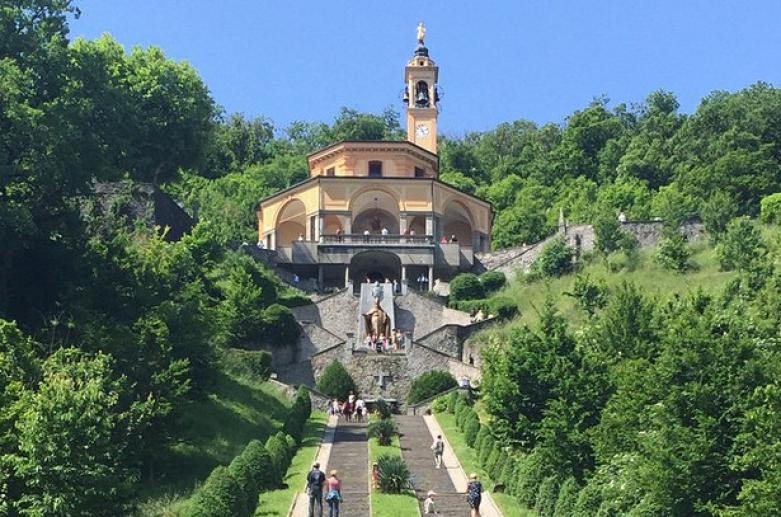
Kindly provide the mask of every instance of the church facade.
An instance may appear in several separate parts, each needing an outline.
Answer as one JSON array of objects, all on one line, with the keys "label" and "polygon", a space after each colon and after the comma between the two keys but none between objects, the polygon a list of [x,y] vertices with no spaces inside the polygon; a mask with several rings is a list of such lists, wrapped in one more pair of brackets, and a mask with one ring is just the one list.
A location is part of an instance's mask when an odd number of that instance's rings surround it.
[{"label": "church facade", "polygon": [[473,267],[476,253],[489,251],[493,211],[488,203],[440,181],[437,148],[437,118],[439,106],[438,67],[431,58],[419,30],[417,48],[404,69],[407,141],[342,141],[308,155],[309,179],[259,202],[257,213],[259,242],[267,249],[276,251],[277,264],[303,277],[317,278],[320,288],[356,285],[366,280],[394,280],[403,285],[432,288],[435,277],[445,279]]}]

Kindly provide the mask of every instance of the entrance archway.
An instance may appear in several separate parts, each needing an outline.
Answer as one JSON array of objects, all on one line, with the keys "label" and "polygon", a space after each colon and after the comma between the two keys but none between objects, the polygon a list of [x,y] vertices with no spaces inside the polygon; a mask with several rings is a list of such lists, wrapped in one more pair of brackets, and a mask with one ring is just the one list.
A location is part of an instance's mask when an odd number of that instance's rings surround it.
[{"label": "entrance archway", "polygon": [[353,283],[356,287],[365,282],[367,277],[372,282],[378,281],[383,282],[387,279],[391,281],[395,280],[400,283],[401,275],[401,262],[398,256],[390,252],[373,250],[356,254],[352,259],[350,263],[350,273]]}]

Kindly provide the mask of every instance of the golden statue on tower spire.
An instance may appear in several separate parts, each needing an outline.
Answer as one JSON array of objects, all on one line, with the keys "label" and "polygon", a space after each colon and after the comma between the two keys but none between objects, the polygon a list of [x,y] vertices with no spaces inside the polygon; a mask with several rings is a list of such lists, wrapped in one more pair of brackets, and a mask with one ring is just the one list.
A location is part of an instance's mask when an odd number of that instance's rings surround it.
[{"label": "golden statue on tower spire", "polygon": [[421,46],[424,45],[424,40],[426,32],[426,29],[423,23],[424,22],[419,22],[418,26],[417,27],[417,38],[418,42]]}]

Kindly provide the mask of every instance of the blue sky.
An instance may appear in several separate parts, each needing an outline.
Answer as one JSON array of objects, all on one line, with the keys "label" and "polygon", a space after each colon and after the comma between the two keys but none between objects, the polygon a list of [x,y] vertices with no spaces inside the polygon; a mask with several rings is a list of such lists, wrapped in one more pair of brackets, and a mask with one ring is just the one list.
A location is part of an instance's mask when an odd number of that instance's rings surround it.
[{"label": "blue sky", "polygon": [[137,45],[162,47],[169,57],[190,62],[201,74],[216,100],[226,111],[268,116],[280,129],[295,120],[331,121],[342,105],[377,113],[390,103],[401,111],[399,96],[403,83],[403,66],[415,48],[415,26],[423,20],[427,27],[426,45],[440,68],[440,84],[445,91],[439,130],[454,137],[468,131],[489,129],[501,122],[524,118],[540,123],[559,122],[596,96],[606,95],[612,103],[641,101],[652,91],[663,87],[677,94],[683,112],[693,112],[701,98],[716,89],[736,90],[760,80],[781,86],[781,1],[661,0],[480,1],[444,0],[393,1],[151,0],[76,0],[83,16],[71,23],[71,34],[92,39],[107,31],[128,48]]}]

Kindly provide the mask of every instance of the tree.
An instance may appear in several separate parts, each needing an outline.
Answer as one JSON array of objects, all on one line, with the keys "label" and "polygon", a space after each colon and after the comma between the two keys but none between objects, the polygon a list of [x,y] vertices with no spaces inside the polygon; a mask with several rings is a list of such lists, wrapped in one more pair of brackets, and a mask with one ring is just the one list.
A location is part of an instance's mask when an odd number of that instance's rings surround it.
[{"label": "tree", "polygon": [[454,301],[459,301],[479,299],[483,298],[485,295],[484,287],[477,276],[471,273],[459,273],[450,283],[450,299]]},{"label": "tree", "polygon": [[594,221],[595,243],[595,248],[606,256],[611,254],[619,248],[620,240],[622,235],[620,221],[613,215],[608,213],[601,216]]},{"label": "tree", "polygon": [[731,221],[721,242],[716,249],[722,269],[727,270],[749,271],[754,268],[760,267],[764,264],[767,253],[767,248],[761,233],[747,217],[741,217]]},{"label": "tree", "polygon": [[605,281],[593,281],[588,274],[577,276],[573,284],[572,292],[565,292],[564,294],[575,299],[579,307],[587,313],[589,317],[593,317],[598,309],[604,308],[608,300],[608,289]]},{"label": "tree", "polygon": [[442,392],[457,386],[456,379],[448,372],[436,370],[432,370],[424,373],[418,377],[412,382],[408,396],[408,404],[415,404],[423,400],[433,397]]},{"label": "tree", "polygon": [[737,205],[727,192],[717,191],[712,194],[708,199],[701,204],[700,215],[710,236],[711,241],[715,243],[721,239],[726,230],[729,223],[737,214]]},{"label": "tree", "polygon": [[662,238],[659,242],[655,258],[664,268],[676,271],[680,273],[684,272],[691,267],[689,260],[692,252],[687,248],[685,236],[678,231],[673,231],[667,236]]},{"label": "tree", "polygon": [[27,391],[18,403],[23,407],[16,424],[18,447],[11,460],[15,474],[24,484],[23,493],[16,505],[20,513],[42,515],[99,515],[123,513],[134,483],[139,478],[134,462],[128,461],[128,452],[139,445],[144,428],[148,423],[147,413],[154,400],[125,407],[120,398],[124,390],[121,379],[112,378],[110,358],[102,354],[90,357],[74,349],[60,349],[43,364],[43,379],[37,391]]},{"label": "tree", "polygon": [[346,400],[351,391],[356,392],[356,387],[354,381],[340,361],[334,360],[323,372],[318,381],[317,387],[319,391],[339,400]]},{"label": "tree", "polygon": [[770,223],[781,223],[781,193],[775,193],[761,199],[761,210],[760,217],[763,222]]},{"label": "tree", "polygon": [[560,276],[569,271],[572,266],[572,259],[574,255],[574,250],[565,243],[563,239],[556,239],[546,245],[537,259],[534,264],[535,269],[545,276],[552,277]]}]

